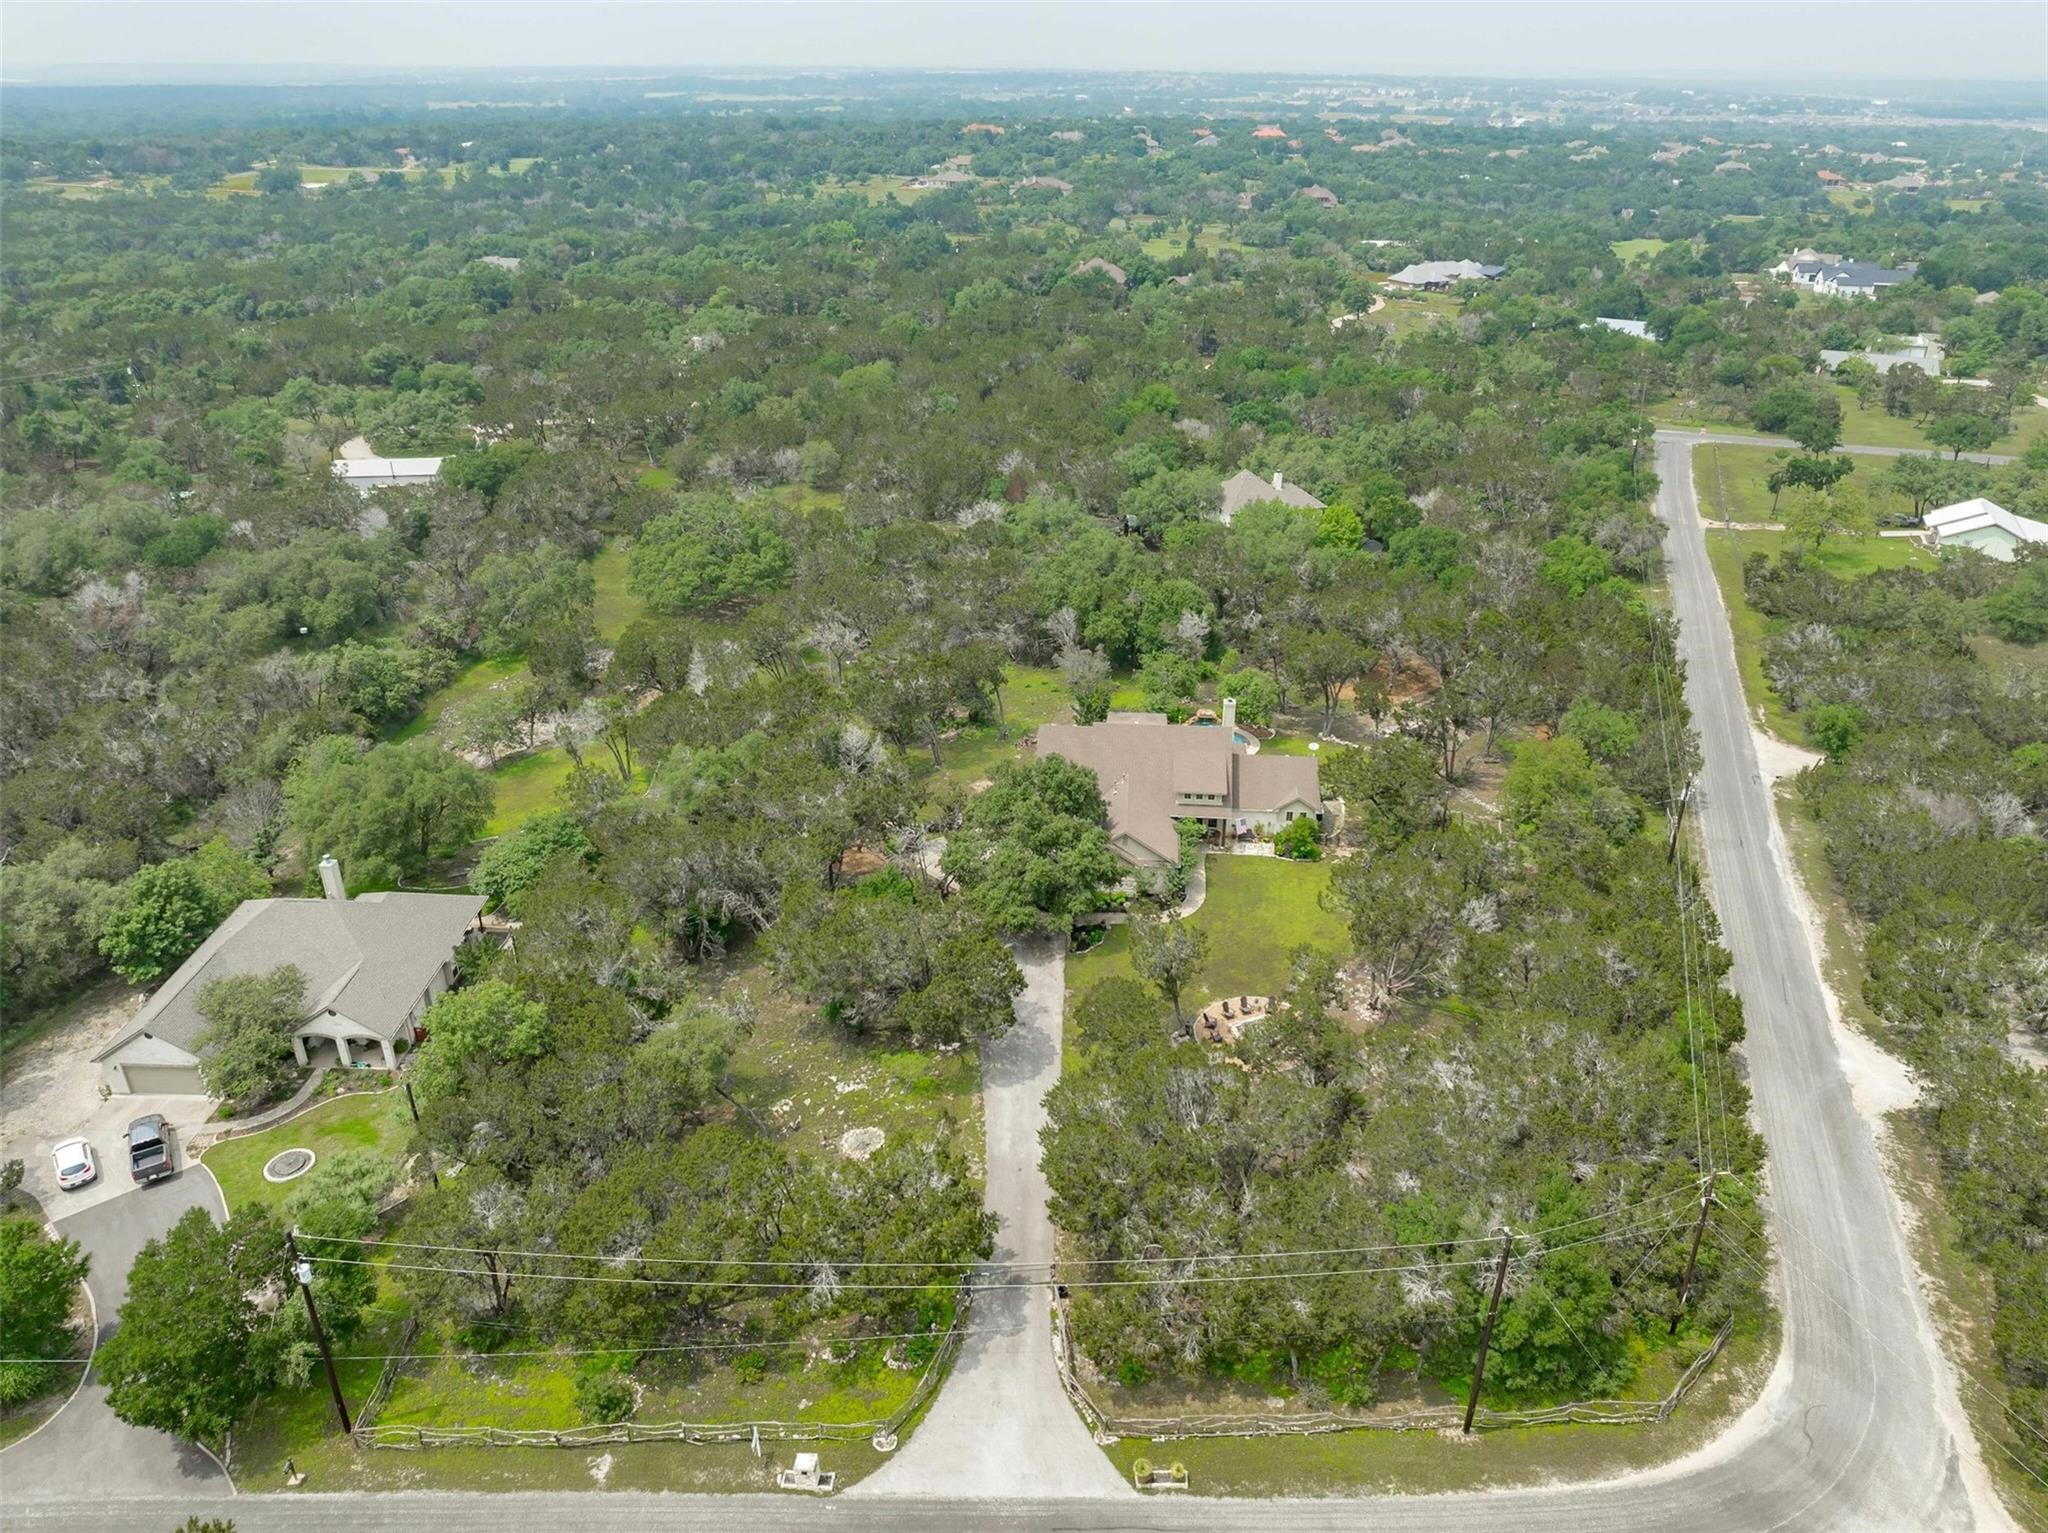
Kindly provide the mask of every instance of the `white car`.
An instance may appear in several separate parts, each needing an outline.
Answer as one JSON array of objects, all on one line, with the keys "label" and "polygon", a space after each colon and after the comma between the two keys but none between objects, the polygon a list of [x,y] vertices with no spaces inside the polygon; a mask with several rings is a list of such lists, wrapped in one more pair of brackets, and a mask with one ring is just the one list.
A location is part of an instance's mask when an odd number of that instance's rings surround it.
[{"label": "white car", "polygon": [[80,1137],[53,1146],[52,1155],[58,1188],[68,1190],[86,1185],[96,1180],[98,1173],[95,1155],[89,1143]]}]

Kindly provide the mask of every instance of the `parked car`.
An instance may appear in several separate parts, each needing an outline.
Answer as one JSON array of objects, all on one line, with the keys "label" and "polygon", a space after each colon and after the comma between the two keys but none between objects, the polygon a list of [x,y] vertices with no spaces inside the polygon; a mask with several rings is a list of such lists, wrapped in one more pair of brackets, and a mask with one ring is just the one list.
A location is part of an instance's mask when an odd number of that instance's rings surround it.
[{"label": "parked car", "polygon": [[171,1176],[175,1171],[170,1127],[161,1115],[152,1114],[133,1121],[127,1129],[132,1178],[138,1183],[145,1184]]},{"label": "parked car", "polygon": [[90,1184],[97,1179],[98,1171],[95,1155],[89,1142],[82,1138],[74,1138],[58,1144],[51,1151],[57,1186],[64,1191]]}]

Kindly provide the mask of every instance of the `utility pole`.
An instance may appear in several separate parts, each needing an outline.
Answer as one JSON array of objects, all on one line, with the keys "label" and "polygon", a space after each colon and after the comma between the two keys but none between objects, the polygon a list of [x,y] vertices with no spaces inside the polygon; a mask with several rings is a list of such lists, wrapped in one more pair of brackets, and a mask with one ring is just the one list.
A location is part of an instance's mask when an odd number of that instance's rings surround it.
[{"label": "utility pole", "polygon": [[[409,1078],[403,1081],[403,1087],[413,1123],[417,1126],[421,1119],[412,1087]],[[430,1144],[425,1152],[431,1183],[438,1192],[440,1185],[433,1149]]]},{"label": "utility pole", "polygon": [[1686,1263],[1678,1286],[1677,1305],[1668,1328],[1667,1335],[1675,1335],[1683,1317],[1695,1274],[1696,1262],[1712,1200],[1711,1185],[1703,1185],[1698,1218],[1692,1235]]},{"label": "utility pole", "polygon": [[1472,1382],[1463,1421],[1462,1431],[1464,1435],[1470,1435],[1480,1393],[1487,1356],[1502,1296],[1514,1239],[1511,1231],[1503,1229],[1503,1246],[1498,1261],[1488,1311],[1482,1328]]},{"label": "utility pole", "polygon": [[1696,778],[1690,777],[1678,800],[1677,813],[1674,819],[1667,846],[1667,863],[1674,859],[1680,831],[1694,784]]},{"label": "utility pole", "polygon": [[352,1433],[352,1424],[341,1388],[327,1337],[320,1323],[311,1287],[313,1272],[311,1263],[300,1256],[296,1243],[295,1232],[287,1232],[288,1257],[303,1297],[312,1334],[322,1357],[333,1401],[344,1435]]}]

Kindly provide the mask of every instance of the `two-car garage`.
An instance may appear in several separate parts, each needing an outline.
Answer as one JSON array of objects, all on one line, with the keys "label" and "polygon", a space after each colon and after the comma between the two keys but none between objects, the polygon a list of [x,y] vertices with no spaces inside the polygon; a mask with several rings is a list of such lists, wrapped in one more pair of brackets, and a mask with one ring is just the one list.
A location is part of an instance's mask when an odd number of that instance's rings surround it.
[{"label": "two-car garage", "polygon": [[128,1095],[205,1095],[205,1089],[197,1066],[168,1064],[125,1064],[121,1069],[126,1081]]}]

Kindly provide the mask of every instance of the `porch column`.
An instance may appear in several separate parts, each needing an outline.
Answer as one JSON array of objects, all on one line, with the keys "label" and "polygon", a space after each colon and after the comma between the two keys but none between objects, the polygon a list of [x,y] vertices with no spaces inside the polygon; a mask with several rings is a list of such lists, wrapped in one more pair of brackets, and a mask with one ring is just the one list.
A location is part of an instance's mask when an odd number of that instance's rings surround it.
[{"label": "porch column", "polygon": [[304,1067],[310,1065],[304,1037],[296,1033],[292,1040],[293,1048],[296,1060],[299,1066]]},{"label": "porch column", "polygon": [[332,1039],[337,1053],[338,1067],[344,1070],[351,1068],[353,1063],[349,1044],[345,1037],[339,1036]]},{"label": "porch column", "polygon": [[387,1070],[396,1071],[398,1067],[398,1063],[393,1042],[388,1039],[380,1040],[384,1066]]}]

